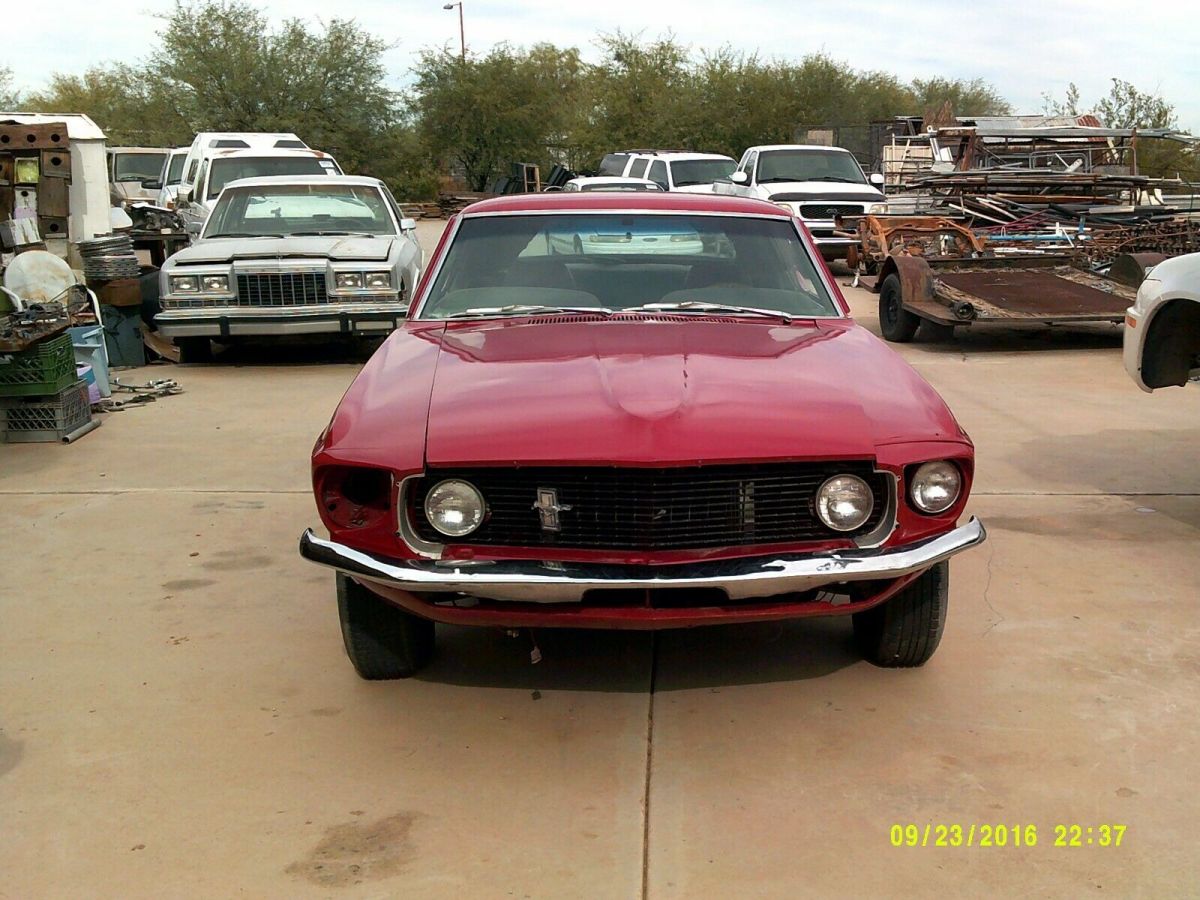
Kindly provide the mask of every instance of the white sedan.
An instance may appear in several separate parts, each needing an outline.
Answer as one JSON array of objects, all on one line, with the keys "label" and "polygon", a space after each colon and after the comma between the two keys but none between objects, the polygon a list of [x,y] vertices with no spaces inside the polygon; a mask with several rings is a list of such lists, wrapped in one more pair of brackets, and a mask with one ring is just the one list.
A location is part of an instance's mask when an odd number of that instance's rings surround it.
[{"label": "white sedan", "polygon": [[1126,311],[1123,351],[1125,368],[1132,379],[1143,390],[1149,392],[1161,387],[1186,385],[1189,381],[1200,381],[1200,252],[1165,260],[1153,268],[1140,286],[1135,304]]},{"label": "white sedan", "polygon": [[643,178],[603,176],[594,177],[577,177],[567,182],[562,189],[565,192],[576,192],[611,191],[622,192],[663,191],[659,184]]}]

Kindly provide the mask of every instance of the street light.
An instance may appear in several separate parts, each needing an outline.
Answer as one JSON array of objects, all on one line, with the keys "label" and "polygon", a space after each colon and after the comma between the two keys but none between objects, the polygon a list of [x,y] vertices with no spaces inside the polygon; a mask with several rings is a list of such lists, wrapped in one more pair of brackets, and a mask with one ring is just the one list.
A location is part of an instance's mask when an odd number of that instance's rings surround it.
[{"label": "street light", "polygon": [[462,60],[465,64],[465,35],[463,19],[463,3],[459,0],[459,2],[447,3],[443,6],[443,10],[451,10],[457,7],[458,9],[460,24],[460,47]]}]

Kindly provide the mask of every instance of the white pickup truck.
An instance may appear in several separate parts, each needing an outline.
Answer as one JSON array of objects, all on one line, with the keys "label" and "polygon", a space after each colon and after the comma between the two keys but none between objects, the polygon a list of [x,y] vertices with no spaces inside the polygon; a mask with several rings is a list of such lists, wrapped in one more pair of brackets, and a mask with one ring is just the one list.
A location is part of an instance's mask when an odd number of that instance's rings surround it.
[{"label": "white pickup truck", "polygon": [[852,154],[841,148],[811,145],[764,145],[746,150],[731,178],[714,183],[713,193],[767,200],[790,211],[801,219],[812,234],[819,250],[826,259],[844,258],[850,245],[856,242],[856,238],[835,236],[835,217],[841,215],[857,215],[886,212],[886,199],[881,190],[883,176],[875,174],[867,177]]}]

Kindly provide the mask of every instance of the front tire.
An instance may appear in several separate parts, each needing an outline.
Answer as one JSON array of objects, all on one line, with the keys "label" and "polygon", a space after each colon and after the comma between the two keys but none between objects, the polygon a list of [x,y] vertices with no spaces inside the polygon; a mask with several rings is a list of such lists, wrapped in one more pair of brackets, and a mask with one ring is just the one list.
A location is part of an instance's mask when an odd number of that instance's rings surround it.
[{"label": "front tire", "polygon": [[880,328],[885,339],[892,342],[904,343],[912,341],[920,324],[920,318],[914,314],[903,309],[901,281],[894,272],[885,278],[880,290],[879,311]]},{"label": "front tire", "polygon": [[387,680],[410,677],[427,665],[432,656],[435,643],[435,627],[432,621],[418,617],[391,604],[342,573],[337,573],[336,580],[339,617],[346,652],[358,675],[365,680]]},{"label": "front tire", "polygon": [[871,609],[852,615],[855,639],[864,658],[875,665],[883,667],[917,667],[928,661],[938,647],[945,625],[948,595],[948,561],[943,561],[933,566],[891,599]]}]

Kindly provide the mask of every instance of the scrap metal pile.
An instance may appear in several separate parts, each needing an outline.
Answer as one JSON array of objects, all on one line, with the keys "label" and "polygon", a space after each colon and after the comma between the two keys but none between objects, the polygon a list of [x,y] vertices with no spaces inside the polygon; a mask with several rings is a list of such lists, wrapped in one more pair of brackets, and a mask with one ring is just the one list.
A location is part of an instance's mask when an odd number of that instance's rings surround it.
[{"label": "scrap metal pile", "polygon": [[90,280],[110,281],[118,279],[137,278],[140,274],[140,266],[134,251],[132,239],[128,234],[113,234],[77,243],[83,260],[85,276]]},{"label": "scrap metal pile", "polygon": [[989,248],[999,254],[1011,253],[1068,252],[1083,258],[1094,268],[1104,267],[1123,253],[1156,252],[1169,256],[1200,251],[1200,202],[1186,196],[1183,203],[1163,202],[1164,190],[1179,189],[1182,183],[1139,176],[1054,171],[974,170],[924,176],[913,180],[909,187],[923,196],[925,205],[943,215],[955,215],[988,240]]}]

